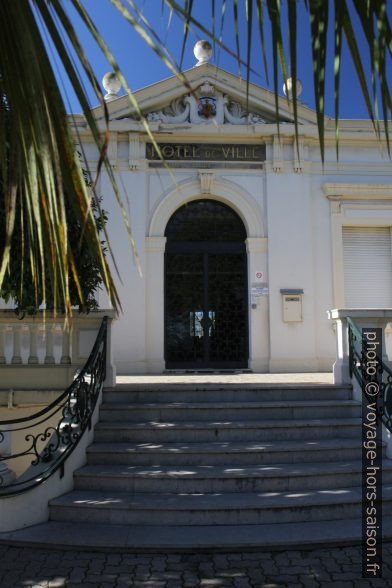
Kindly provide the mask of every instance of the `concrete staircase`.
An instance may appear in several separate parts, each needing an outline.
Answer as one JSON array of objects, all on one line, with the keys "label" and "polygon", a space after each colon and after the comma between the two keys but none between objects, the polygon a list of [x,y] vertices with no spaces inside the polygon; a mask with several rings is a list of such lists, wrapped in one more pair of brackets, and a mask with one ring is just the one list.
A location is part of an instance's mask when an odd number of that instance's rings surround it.
[{"label": "concrete staircase", "polygon": [[[50,522],[13,532],[0,534],[0,543],[50,547],[130,551],[258,550],[312,548],[318,546],[361,543],[361,405],[352,399],[351,388],[328,385],[246,384],[165,384],[155,385],[121,385],[105,391],[93,444],[87,449],[87,464],[74,473],[74,491],[50,501]],[[392,540],[392,461],[383,457],[383,537]]]},{"label": "concrete staircase", "polygon": [[[105,391],[94,443],[88,448],[87,465],[75,472],[75,490],[50,502],[50,518],[53,524],[86,524],[91,538],[94,530],[108,537],[127,529],[126,546],[135,549],[251,548],[256,547],[275,548],[361,541],[361,405],[352,399],[350,387],[318,386],[245,386],[185,385],[142,388],[123,385]],[[392,523],[392,461],[385,458],[383,472],[384,494],[383,512],[385,534]]]}]

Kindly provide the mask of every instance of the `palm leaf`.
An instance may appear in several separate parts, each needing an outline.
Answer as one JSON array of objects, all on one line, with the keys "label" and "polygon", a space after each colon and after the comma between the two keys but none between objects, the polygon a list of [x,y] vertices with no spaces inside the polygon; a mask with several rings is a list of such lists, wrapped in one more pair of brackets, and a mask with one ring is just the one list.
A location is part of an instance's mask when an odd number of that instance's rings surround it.
[{"label": "palm leaf", "polygon": [[284,83],[287,86],[287,70],[283,46],[281,22],[281,7],[280,0],[267,0],[267,6],[271,24],[272,32],[273,54],[274,91],[275,93],[275,106],[278,135],[280,134],[279,117],[279,99],[278,76],[278,55],[281,70],[283,75]]},{"label": "palm leaf", "polygon": [[[220,43],[222,43],[223,35],[224,23],[226,11],[226,5],[227,7],[226,0],[222,0],[221,16],[220,29],[220,34],[219,39]],[[215,44],[215,39],[214,42]]]},{"label": "palm leaf", "polygon": [[[216,11],[215,0],[211,0],[211,14],[212,32],[214,37],[215,37],[216,23]],[[213,43],[213,51],[215,55],[216,49],[216,44],[214,40]]]},{"label": "palm leaf", "polygon": [[[353,0],[353,9],[346,0],[335,0],[334,94],[335,118],[335,132],[338,155],[339,129],[338,124],[339,118],[340,73],[343,35],[347,42],[370,119],[379,135],[379,128],[375,119],[357,38],[351,23],[355,11],[361,20],[366,14],[366,22],[362,24],[370,46],[373,46],[371,64],[374,111],[378,114],[377,95],[373,89],[380,83],[380,93],[383,106],[384,132],[389,151],[388,120],[391,113],[391,97],[387,73],[388,64],[387,55],[392,55],[392,36],[386,0]],[[325,0],[304,0],[305,7],[309,14],[311,27],[311,48],[313,63],[313,82],[321,157],[324,162],[324,149],[325,81],[327,58],[327,47],[329,18],[329,2]],[[255,0],[264,68],[268,80],[268,72],[264,33],[263,4],[267,7],[272,33],[272,59],[275,99],[275,108],[279,134],[279,101],[278,72],[280,68],[285,85],[287,81],[287,69],[283,41],[285,29],[281,19],[281,0]],[[226,8],[226,0],[222,2],[221,32],[219,39],[200,22],[191,15],[187,15],[182,7],[174,0],[164,0],[180,18],[188,18],[191,23],[210,38],[247,68],[247,89],[249,85],[249,71],[255,73],[249,62],[253,15],[253,2],[246,0],[248,46],[246,63],[240,57],[239,34],[238,0],[232,0],[234,23],[236,53],[223,43],[223,19]],[[296,68],[296,39],[298,35],[297,4],[296,0],[288,0],[289,54],[292,70]],[[298,144],[298,117],[296,97],[293,93],[294,122],[297,142]],[[377,21],[378,33],[373,32],[373,20]],[[293,91],[296,83],[293,79]]]},{"label": "palm leaf", "polygon": [[266,76],[267,84],[269,84],[269,79],[267,61],[265,44],[264,25],[263,9],[262,0],[256,0],[257,12],[257,16],[259,27],[260,45],[261,43],[262,54],[264,67],[264,71]]},{"label": "palm leaf", "polygon": [[289,0],[288,5],[289,40],[291,67],[292,89],[293,111],[294,115],[295,139],[298,160],[300,159],[299,146],[299,139],[297,107],[297,90],[296,92],[297,81],[297,21],[296,2],[290,2]]},{"label": "palm leaf", "polygon": [[233,13],[234,27],[235,37],[236,49],[236,53],[238,68],[238,74],[241,75],[241,62],[240,51],[239,34],[238,11],[238,0],[233,0]]},{"label": "palm leaf", "polygon": [[369,53],[371,73],[371,82],[375,115],[377,130],[377,134],[380,136],[378,99],[376,84],[376,71],[379,71],[379,58],[377,40],[374,34],[374,29],[372,20],[373,16],[370,10],[369,11],[370,6],[356,0],[353,1],[360,20],[369,48]]},{"label": "palm leaf", "polygon": [[246,8],[247,30],[247,56],[246,79],[246,89],[247,87],[246,96],[246,110],[249,111],[249,93],[250,71],[251,51],[252,33],[253,11],[253,0],[246,0]]},{"label": "palm leaf", "polygon": [[[140,109],[139,105],[134,95],[120,69],[118,64],[106,43],[99,33],[93,22],[79,0],[71,0],[74,2],[78,12],[99,47],[115,72],[123,87],[129,100],[130,105],[138,116],[149,138],[162,162],[166,164],[158,144],[154,136],[151,131],[147,121]],[[194,93],[184,74],[180,72],[174,61],[171,57],[166,57],[166,52],[156,45],[152,38],[136,21],[133,15],[117,0],[110,0],[114,5],[131,25],[135,30],[147,43],[177,77],[182,84],[187,88],[189,92]],[[134,253],[140,274],[141,274],[141,268],[130,226],[126,210],[124,206],[109,162],[105,158],[105,166],[113,187],[118,202]],[[170,168],[167,167],[173,183],[177,183],[176,179]]]},{"label": "palm leaf", "polygon": [[189,17],[192,11],[193,0],[186,0],[185,3],[185,10],[187,14],[187,16],[183,21],[184,31],[183,36],[183,40],[181,52],[180,63],[180,68],[182,68],[183,59],[184,55],[187,38],[189,29]]},{"label": "palm leaf", "polygon": [[343,1],[341,6],[342,14],[342,26],[356,71],[369,116],[373,123],[376,133],[377,130],[374,119],[373,109],[366,81],[366,77],[354,31],[352,25],[349,11],[345,0]]},{"label": "palm leaf", "polygon": [[384,125],[388,152],[390,156],[390,148],[388,120],[392,110],[392,103],[389,91],[387,74],[386,69],[386,51],[388,44],[388,35],[390,35],[390,31],[388,31],[387,22],[388,24],[386,9],[386,2],[381,2],[377,20],[377,23],[379,35],[378,51],[379,57],[379,71],[378,69],[381,89],[381,98],[383,113]]},{"label": "palm leaf", "polygon": [[[84,228],[89,247],[96,260],[111,302],[115,308],[120,308],[118,297],[91,211],[90,200],[74,145],[74,141],[67,123],[64,105],[36,19],[38,15],[49,34],[79,99],[103,160],[106,146],[91,114],[91,108],[67,49],[59,33],[54,19],[67,20],[60,4],[54,0],[49,5],[41,0],[36,0],[33,11],[29,1],[23,0],[17,3],[0,3],[0,75],[3,106],[2,139],[7,138],[9,144],[3,160],[2,175],[5,180],[3,187],[8,210],[6,225],[5,246],[1,254],[0,288],[11,257],[10,236],[13,222],[12,209],[14,203],[11,197],[16,182],[11,181],[10,170],[17,169],[16,189],[21,211],[20,225],[23,254],[22,259],[28,258],[38,302],[38,290],[43,293],[44,301],[71,313],[69,272],[73,273],[76,287],[83,303],[80,281],[74,270],[73,253],[69,246],[67,234],[66,201],[72,204],[74,214]],[[103,103],[103,95],[86,59],[83,64],[94,90]],[[52,299],[46,300],[46,278],[51,283]],[[4,118],[8,119],[9,126],[6,133]],[[21,280],[25,274],[23,265]]]},{"label": "palm leaf", "polygon": [[342,17],[341,4],[340,0],[335,0],[335,13],[334,58],[334,94],[335,116],[335,133],[336,155],[337,161],[339,158],[339,93],[340,79],[341,65],[342,43]]},{"label": "palm leaf", "polygon": [[[229,46],[220,39],[214,36],[213,32],[206,27],[191,14],[187,15],[187,14],[183,7],[174,0],[165,0],[166,4],[176,13],[179,18],[188,18],[190,23],[191,23],[195,26],[204,34],[214,42],[228,54],[235,58],[241,65],[246,66],[246,62],[240,58],[239,51],[235,52],[231,50]],[[250,68],[252,73],[257,73],[254,69]],[[226,3],[224,2],[222,6],[222,10]],[[234,2],[237,0],[233,0]]]},{"label": "palm leaf", "polygon": [[329,3],[322,0],[310,0],[309,4],[312,44],[313,76],[316,107],[316,113],[319,137],[321,158],[323,162],[325,153],[324,144],[324,121],[325,99],[325,84],[326,62],[327,35],[329,11]]}]

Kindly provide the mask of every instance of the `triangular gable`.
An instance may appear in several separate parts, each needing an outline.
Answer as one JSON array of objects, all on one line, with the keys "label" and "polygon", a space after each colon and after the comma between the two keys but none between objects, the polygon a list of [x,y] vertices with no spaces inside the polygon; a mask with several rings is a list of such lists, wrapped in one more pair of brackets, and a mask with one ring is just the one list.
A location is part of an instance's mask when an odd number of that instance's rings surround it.
[{"label": "triangular gable", "polygon": [[[194,67],[184,73],[193,91],[191,94],[174,76],[138,90],[134,94],[142,113],[151,121],[171,122],[206,123],[212,122],[237,124],[276,123],[275,100],[274,93],[250,82],[247,97],[246,88],[246,81],[207,62],[199,67]],[[114,99],[107,103],[110,120],[135,118],[135,111],[130,105],[126,95]],[[293,104],[284,97],[279,97],[279,122],[293,122]],[[303,124],[317,124],[316,113],[298,101],[298,123]],[[97,119],[103,118],[102,106],[92,109]]]}]

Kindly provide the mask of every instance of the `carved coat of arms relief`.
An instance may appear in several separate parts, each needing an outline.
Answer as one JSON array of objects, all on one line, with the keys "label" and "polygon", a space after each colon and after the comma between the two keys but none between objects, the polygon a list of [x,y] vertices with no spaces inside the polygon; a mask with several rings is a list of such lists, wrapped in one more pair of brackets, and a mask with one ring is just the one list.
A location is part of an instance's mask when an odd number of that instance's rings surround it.
[{"label": "carved coat of arms relief", "polygon": [[160,111],[152,112],[148,113],[146,117],[148,121],[157,121],[165,123],[183,123],[188,122],[194,124],[249,124],[264,123],[265,121],[258,113],[248,113],[240,103],[231,100],[228,96],[216,90],[214,86],[208,82],[204,82],[197,90],[194,94],[190,94],[172,101],[171,105]]}]

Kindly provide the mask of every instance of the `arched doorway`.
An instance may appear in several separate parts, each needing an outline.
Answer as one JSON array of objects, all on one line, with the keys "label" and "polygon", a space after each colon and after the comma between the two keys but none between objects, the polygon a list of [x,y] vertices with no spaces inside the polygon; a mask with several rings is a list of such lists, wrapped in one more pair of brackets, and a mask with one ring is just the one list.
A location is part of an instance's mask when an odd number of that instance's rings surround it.
[{"label": "arched doorway", "polygon": [[166,368],[190,368],[197,369],[220,368],[243,368],[248,366],[248,324],[247,265],[245,241],[246,231],[242,221],[232,208],[216,200],[200,199],[185,204],[174,213],[167,224],[165,235],[167,240],[165,254],[165,356]]}]

